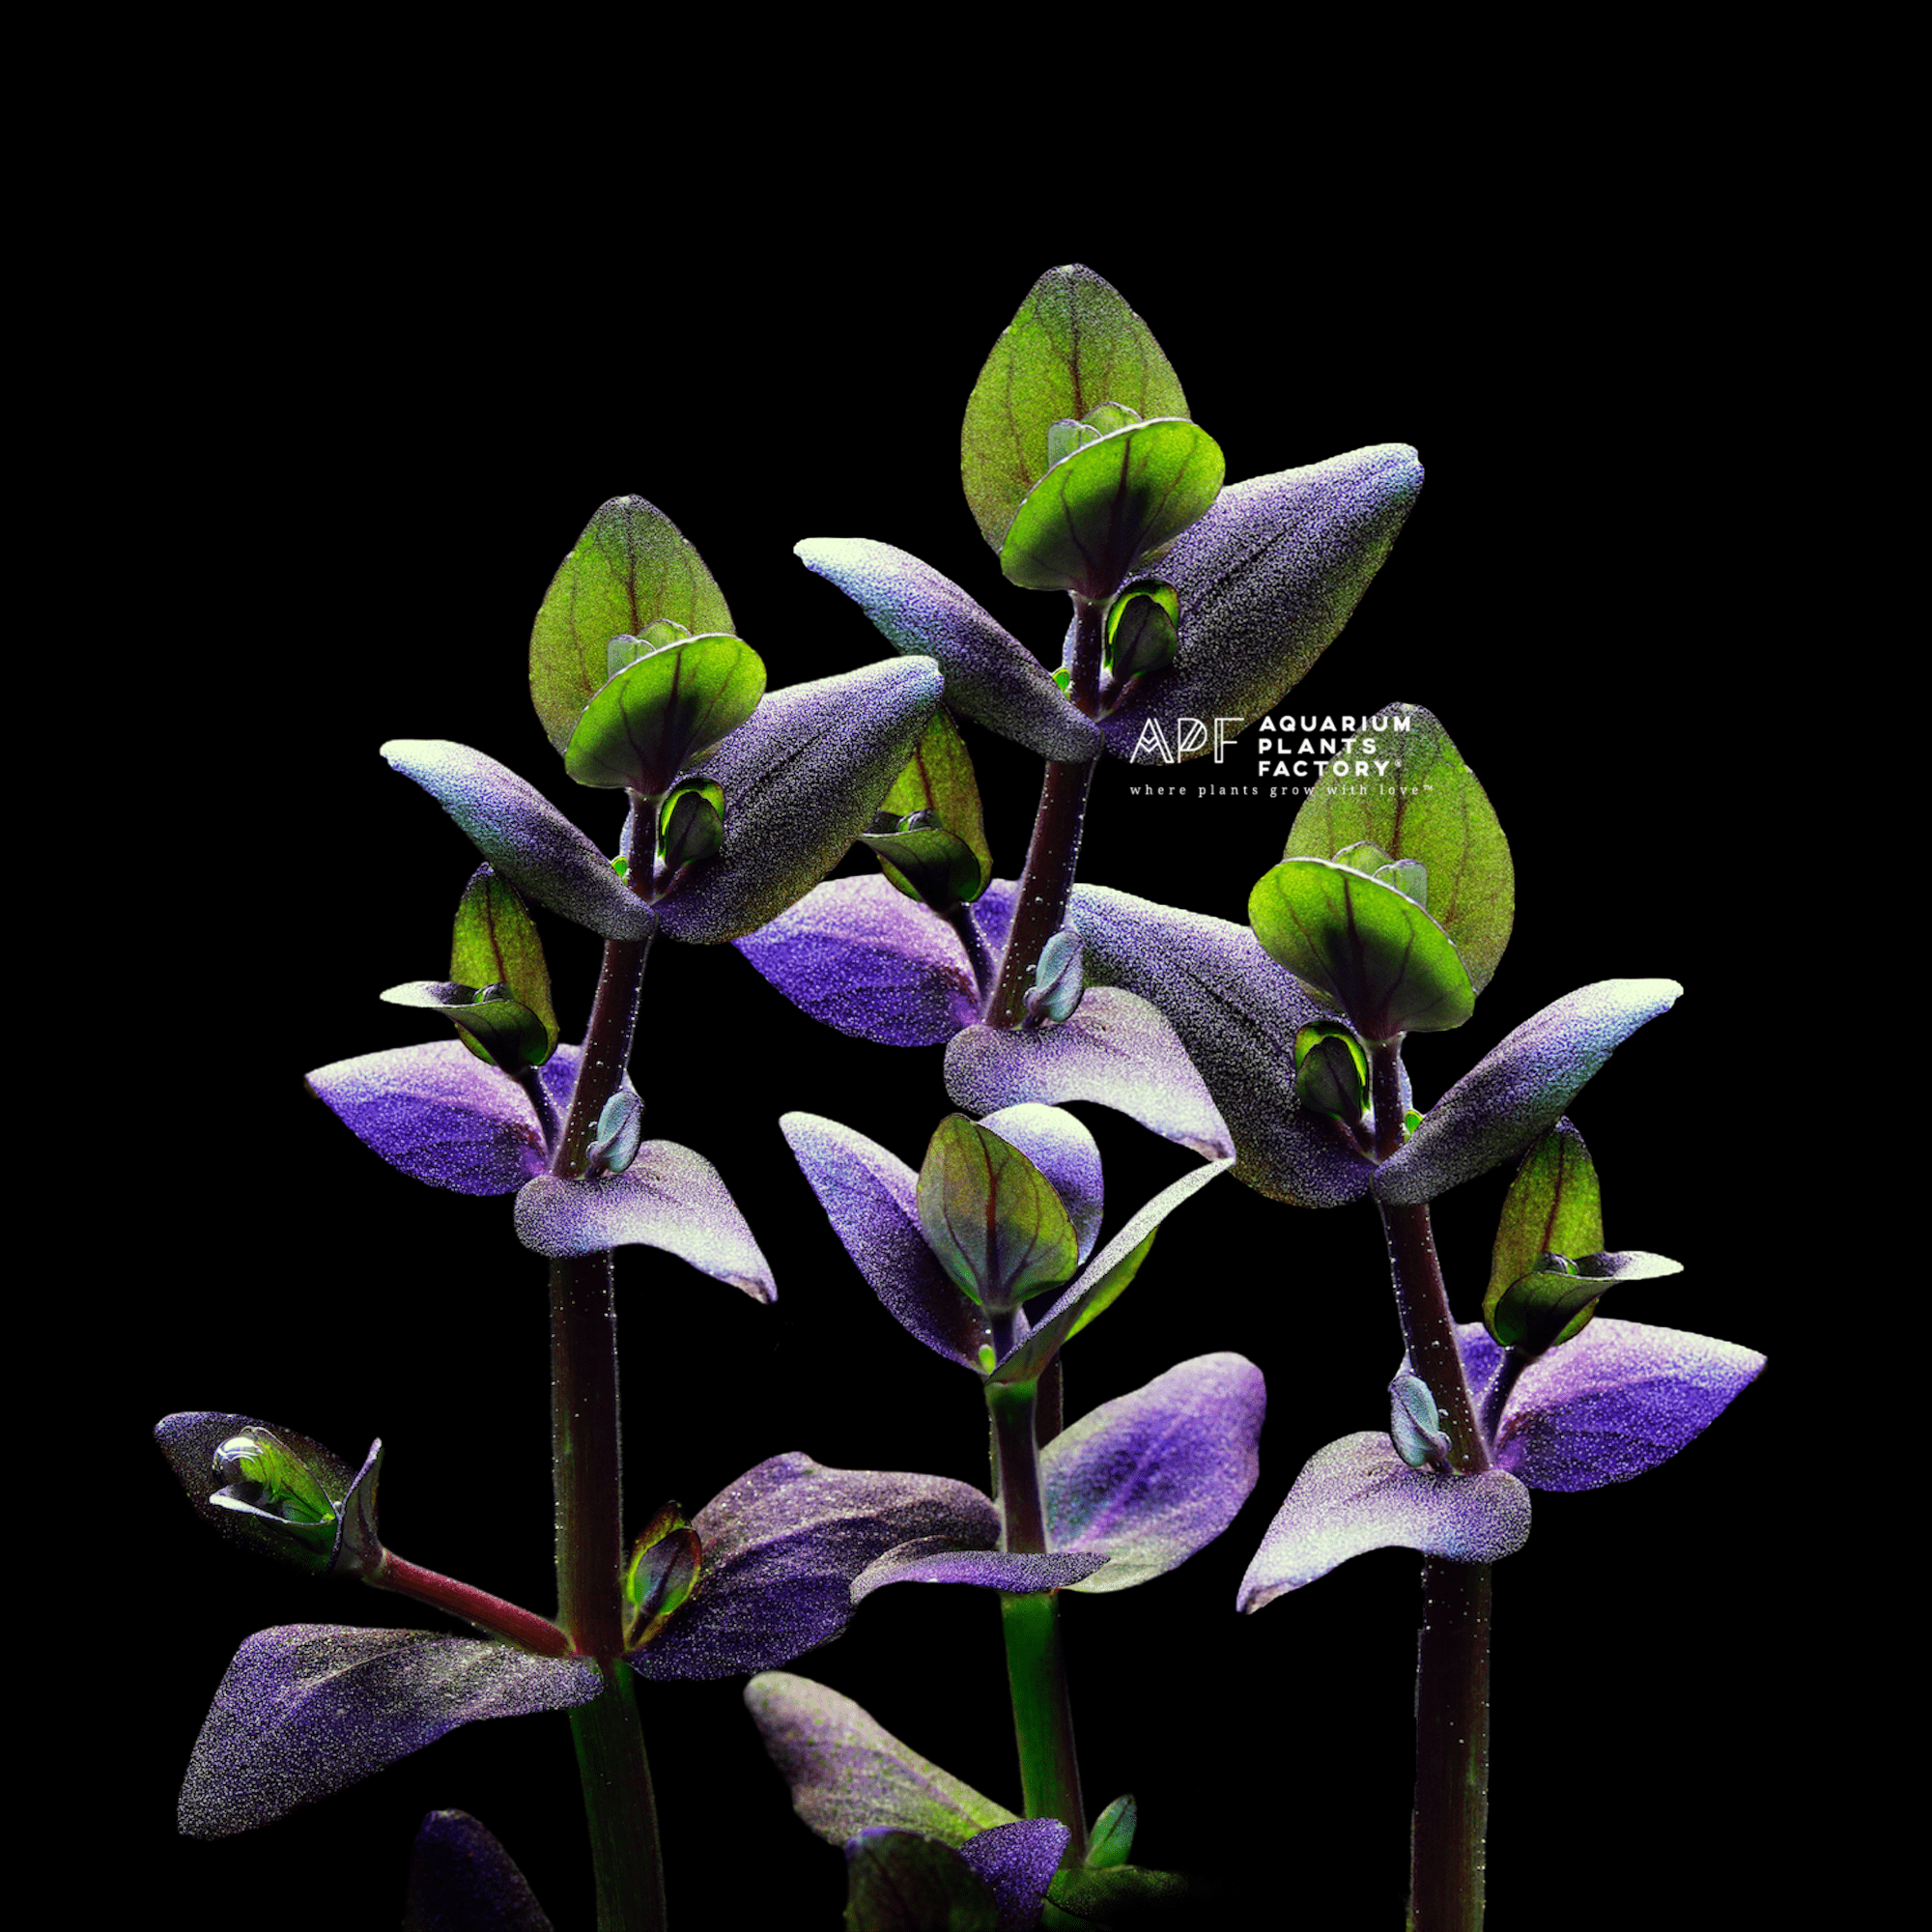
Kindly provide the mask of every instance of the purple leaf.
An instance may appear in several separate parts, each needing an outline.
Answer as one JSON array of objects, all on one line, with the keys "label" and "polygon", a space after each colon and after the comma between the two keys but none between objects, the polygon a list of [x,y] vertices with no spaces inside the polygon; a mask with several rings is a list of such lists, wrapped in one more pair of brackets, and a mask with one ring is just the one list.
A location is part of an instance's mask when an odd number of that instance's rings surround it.
[{"label": "purple leaf", "polygon": [[964,1483],[921,1475],[833,1470],[794,1452],[773,1458],[741,1476],[692,1520],[703,1548],[703,1566],[697,1587],[630,1662],[645,1678],[713,1678],[765,1669],[838,1636],[853,1612],[851,1581],[886,1551],[918,1537],[941,1537],[959,1547],[989,1547],[997,1538],[998,1515],[987,1497]]},{"label": "purple leaf", "polygon": [[1294,1092],[1293,1038],[1301,1026],[1333,1017],[1311,1001],[1287,970],[1268,957],[1246,926],[1171,908],[1105,888],[1076,887],[1068,916],[1083,937],[1089,982],[1122,987],[1157,1007],[1172,1025],[1230,1130],[1238,1159],[1236,1177],[1271,1199],[1310,1208],[1352,1202],[1366,1194],[1374,1168],[1335,1121],[1303,1108]]},{"label": "purple leaf", "polygon": [[772,921],[808,893],[844,855],[898,775],[941,696],[941,680],[930,663],[890,662],[767,694],[750,720],[729,735],[704,767],[704,777],[724,788],[724,841],[716,857],[694,867],[674,893],[656,905],[664,931],[685,942],[710,944],[740,938]]},{"label": "purple leaf", "polygon": [[1417,1205],[1517,1155],[1554,1125],[1574,1097],[1633,1032],[1672,1006],[1684,989],[1674,980],[1610,980],[1584,987],[1557,1001],[1516,1029],[1441,1097],[1401,1150],[1375,1174],[1374,1193],[1389,1205]]},{"label": "purple leaf", "polygon": [[1092,1575],[1109,1561],[1107,1554],[1098,1550],[1026,1553],[985,1549],[961,1550],[942,1538],[920,1538],[887,1551],[855,1578],[850,1591],[855,1605],[880,1587],[900,1582],[958,1583],[1025,1594],[1064,1588]]},{"label": "purple leaf", "polygon": [[1050,1543],[1056,1552],[1103,1553],[1111,1559],[1103,1570],[1070,1587],[1094,1593],[1127,1588],[1176,1568],[1225,1530],[1256,1484],[1259,1468],[1257,1443],[1266,1403],[1262,1374],[1251,1362],[1233,1353],[1217,1353],[1179,1364],[1134,1393],[1102,1405],[1060,1435],[1041,1453],[1041,1485]]},{"label": "purple leaf", "polygon": [[605,1689],[596,1666],[583,1659],[547,1659],[503,1644],[414,1632],[289,1624],[258,1633],[243,1643],[223,1679],[196,1743],[179,1804],[180,1829],[190,1837],[216,1837],[264,1825],[422,1748],[461,1723],[582,1706]]},{"label": "purple leaf", "polygon": [[788,1673],[768,1671],[746,1686],[745,1699],[769,1752],[788,1783],[797,1814],[818,1836],[841,1845],[864,1831],[879,1829],[914,1830],[959,1847],[981,1832],[1015,1823],[1013,1814],[921,1756],[886,1731],[857,1703],[823,1686]]},{"label": "purple leaf", "polygon": [[[1201,749],[1208,749],[1216,717],[1257,721],[1302,676],[1342,629],[1398,534],[1421,486],[1422,471],[1412,447],[1391,444],[1375,446],[1226,488],[1206,515],[1180,535],[1156,568],[1180,599],[1179,652],[1164,671],[1143,678],[1123,704],[1100,724],[1110,752],[1132,760],[1146,726],[1157,724],[1173,751],[1177,718],[1200,718],[1210,727]],[[1156,761],[1162,753],[1150,748],[1141,761]]]},{"label": "purple leaf", "polygon": [[769,1303],[777,1295],[770,1271],[743,1216],[712,1163],[693,1151],[668,1141],[644,1142],[625,1171],[583,1180],[543,1175],[522,1189],[515,1206],[518,1237],[534,1252],[551,1257],[580,1255],[627,1244],[648,1245],[670,1252],[696,1268]]},{"label": "purple leaf", "polygon": [[470,748],[446,741],[393,740],[381,747],[387,763],[425,788],[446,810],[499,873],[526,896],[611,940],[638,940],[651,930],[651,908],[620,880],[598,847],[532,786],[494,759]]},{"label": "purple leaf", "polygon": [[979,1350],[992,1341],[985,1316],[948,1277],[924,1241],[916,1207],[917,1171],[855,1130],[821,1117],[795,1111],[779,1123],[794,1154],[849,1255],[887,1309],[913,1335],[945,1358],[979,1373]]},{"label": "purple leaf", "polygon": [[[945,920],[925,906],[908,898],[879,875],[827,880],[761,929],[734,943],[757,972],[810,1016],[849,1035],[891,1045],[921,1046],[941,1042],[979,1019],[978,998],[964,946]],[[980,923],[990,952],[997,956],[1010,921],[1013,882],[995,881],[970,911]]]},{"label": "purple leaf", "polygon": [[[308,1074],[307,1085],[365,1145],[397,1169],[429,1184],[480,1197],[512,1192],[545,1171],[547,1158],[535,1111],[519,1084],[500,1069],[483,1065],[458,1039],[381,1051],[333,1064]],[[562,1083],[574,1078],[580,1049],[560,1048],[540,1074],[553,1094],[552,1068]]]},{"label": "purple leaf", "polygon": [[[1687,1332],[1598,1317],[1583,1332],[1524,1368],[1505,1406],[1495,1443],[1495,1462],[1532,1489],[1575,1492],[1631,1479],[1667,1460],[1704,1431],[1764,1366],[1765,1356],[1741,1346]],[[1479,1323],[1458,1329],[1470,1385],[1480,1392],[1492,1378],[1502,1353]]]},{"label": "purple leaf", "polygon": [[1070,1837],[1067,1828],[1055,1818],[1020,1820],[978,1833],[957,1848],[960,1857],[992,1889],[1000,1910],[998,1932],[1027,1932],[1037,1923],[1041,1905]]},{"label": "purple leaf", "polygon": [[1341,1438],[1317,1452],[1303,1467],[1249,1567],[1237,1597],[1237,1609],[1247,1613],[1327,1574],[1350,1558],[1379,1548],[1400,1547],[1461,1562],[1493,1562],[1522,1547],[1531,1524],[1529,1492],[1515,1476],[1497,1467],[1473,1475],[1408,1468],[1383,1432],[1365,1432]]},{"label": "purple leaf", "polygon": [[1090,1130],[1075,1117],[1053,1105],[1017,1103],[987,1114],[979,1124],[1019,1150],[1045,1178],[1065,1207],[1077,1237],[1077,1265],[1090,1255],[1102,1219],[1104,1189],[1099,1150]]},{"label": "purple leaf", "polygon": [[1110,1106],[1210,1160],[1235,1153],[1228,1128],[1173,1026],[1150,1001],[1121,989],[1096,987],[1089,991],[1068,1020],[1036,1030],[1005,1031],[975,1024],[957,1035],[946,1053],[947,1090],[956,1104],[974,1114],[1029,1100],[1055,1105],[1083,1100]]},{"label": "purple leaf", "polygon": [[429,1813],[419,1831],[412,1850],[403,1932],[553,1932],[553,1926],[517,1865],[495,1836],[469,1813],[452,1809]]},{"label": "purple leaf", "polygon": [[959,587],[915,556],[887,544],[865,538],[822,538],[801,541],[794,549],[807,567],[845,591],[898,651],[932,656],[944,674],[946,699],[951,709],[1050,760],[1086,763],[1100,755],[1101,740],[1095,725],[1076,709],[1035,656]]}]

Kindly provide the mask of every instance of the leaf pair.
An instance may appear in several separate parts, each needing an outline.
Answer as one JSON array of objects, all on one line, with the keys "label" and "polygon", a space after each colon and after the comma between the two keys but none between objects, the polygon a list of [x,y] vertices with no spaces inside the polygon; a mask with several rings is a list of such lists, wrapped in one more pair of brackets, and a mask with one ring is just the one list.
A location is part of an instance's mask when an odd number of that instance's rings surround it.
[{"label": "leaf pair", "polygon": [[[1740,1346],[1673,1330],[1601,1319],[1571,1344],[1527,1367],[1514,1386],[1493,1440],[1493,1466],[1474,1476],[1410,1466],[1385,1433],[1348,1435],[1318,1452],[1302,1469],[1246,1573],[1236,1603],[1250,1612],[1370,1549],[1394,1546],[1462,1562],[1493,1562],[1520,1548],[1528,1535],[1532,1489],[1570,1492],[1627,1480],[1672,1457],[1699,1435],[1762,1369],[1765,1357]],[[1503,1367],[1503,1352],[1478,1323],[1458,1329],[1463,1366],[1472,1387],[1485,1388]]]}]

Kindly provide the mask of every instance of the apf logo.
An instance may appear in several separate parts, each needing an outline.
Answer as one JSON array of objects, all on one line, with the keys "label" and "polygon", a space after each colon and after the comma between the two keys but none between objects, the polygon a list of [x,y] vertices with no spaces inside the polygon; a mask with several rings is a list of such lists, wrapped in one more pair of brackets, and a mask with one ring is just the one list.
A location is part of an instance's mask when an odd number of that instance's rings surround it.
[{"label": "apf logo", "polygon": [[[1407,734],[1413,722],[1407,715],[1394,714],[1382,717],[1268,717],[1262,719],[1256,746],[1259,777],[1383,777],[1397,758],[1378,755],[1380,746],[1369,732]],[[1158,719],[1146,720],[1132,754],[1132,761],[1173,763],[1206,750],[1210,740],[1208,721],[1179,715],[1171,743]],[[1227,747],[1246,725],[1241,717],[1217,717],[1210,722],[1213,761],[1222,764]]]}]

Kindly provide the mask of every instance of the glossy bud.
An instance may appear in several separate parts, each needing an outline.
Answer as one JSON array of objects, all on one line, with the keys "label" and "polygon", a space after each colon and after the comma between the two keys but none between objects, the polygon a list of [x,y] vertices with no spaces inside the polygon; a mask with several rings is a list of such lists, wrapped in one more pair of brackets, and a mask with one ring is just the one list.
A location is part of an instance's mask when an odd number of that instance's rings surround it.
[{"label": "glossy bud", "polygon": [[1388,1388],[1391,1399],[1390,1438],[1400,1457],[1410,1468],[1447,1470],[1452,1466],[1448,1437],[1441,1429],[1438,1409],[1431,1390],[1421,1378],[1406,1370],[1397,1376]]},{"label": "glossy bud", "polygon": [[602,1174],[617,1175],[625,1172],[634,1160],[640,1145],[643,1104],[639,1095],[627,1086],[611,1095],[601,1112],[596,1137],[586,1151],[586,1177]]},{"label": "glossy bud", "polygon": [[702,1544],[676,1503],[663,1504],[638,1538],[625,1575],[626,1650],[636,1650],[648,1641],[695,1590],[702,1571]]},{"label": "glossy bud", "polygon": [[724,793],[715,781],[696,778],[677,784],[665,796],[657,819],[657,857],[668,872],[714,857],[723,843]]},{"label": "glossy bud", "polygon": [[1078,932],[1069,925],[1055,933],[1045,944],[1036,969],[1035,984],[1023,997],[1030,1027],[1049,1021],[1065,1021],[1076,1010],[1084,994],[1083,943]]},{"label": "glossy bud", "polygon": [[1359,1041],[1348,1029],[1332,1023],[1317,1022],[1299,1029],[1295,1037],[1295,1094],[1305,1107],[1353,1122],[1360,1120],[1366,1110],[1370,1076],[1367,1057]]}]

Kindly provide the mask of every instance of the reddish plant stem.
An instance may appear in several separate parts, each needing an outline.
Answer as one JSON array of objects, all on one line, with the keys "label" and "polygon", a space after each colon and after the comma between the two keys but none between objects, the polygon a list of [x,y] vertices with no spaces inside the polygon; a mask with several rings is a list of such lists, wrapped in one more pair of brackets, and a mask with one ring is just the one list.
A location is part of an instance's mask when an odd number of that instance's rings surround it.
[{"label": "reddish plant stem", "polygon": [[558,1625],[493,1595],[412,1563],[385,1549],[380,1569],[363,1579],[374,1587],[398,1593],[448,1612],[494,1635],[504,1637],[526,1649],[552,1658],[570,1654],[570,1641]]}]

